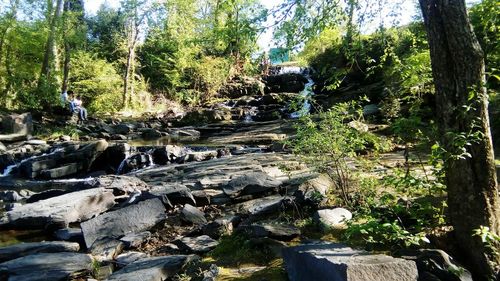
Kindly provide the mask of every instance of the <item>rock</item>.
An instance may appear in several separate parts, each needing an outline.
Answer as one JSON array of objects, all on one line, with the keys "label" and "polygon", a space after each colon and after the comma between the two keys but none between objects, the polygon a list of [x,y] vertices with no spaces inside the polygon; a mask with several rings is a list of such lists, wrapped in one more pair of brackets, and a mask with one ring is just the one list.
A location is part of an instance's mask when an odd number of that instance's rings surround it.
[{"label": "rock", "polygon": [[54,235],[57,239],[65,241],[79,242],[83,242],[83,234],[80,228],[63,228],[65,229],[60,229],[54,232]]},{"label": "rock", "polygon": [[28,281],[65,280],[69,280],[71,275],[78,272],[90,272],[92,269],[92,259],[90,255],[78,253],[64,252],[60,253],[47,253],[31,255],[8,261],[0,264],[0,275],[5,272],[9,281]]},{"label": "rock", "polygon": [[181,204],[179,205],[189,204],[196,205],[196,201],[191,193],[190,189],[185,186],[177,184],[162,184],[164,185],[156,186],[152,187],[150,193],[151,194],[160,198],[166,196],[171,204],[174,205]]},{"label": "rock", "polygon": [[0,201],[9,202],[15,202],[19,201],[23,199],[16,191],[11,190],[7,190],[5,191],[0,191]]},{"label": "rock", "polygon": [[7,151],[7,148],[4,144],[0,142],[0,152],[4,152]]},{"label": "rock", "polygon": [[363,115],[366,116],[370,116],[378,114],[380,111],[380,109],[378,105],[376,104],[369,104],[363,107]]},{"label": "rock", "polygon": [[140,259],[143,259],[148,257],[148,255],[144,253],[140,252],[131,251],[129,252],[123,253],[119,255],[115,258],[116,263],[121,266],[124,266],[136,261]]},{"label": "rock", "polygon": [[177,162],[187,154],[190,150],[184,147],[172,145],[167,145],[167,146],[155,149],[152,154],[154,163],[161,165],[165,165],[170,162],[170,163],[174,163]]},{"label": "rock", "polygon": [[193,205],[186,204],[182,210],[181,212],[181,216],[183,220],[196,225],[202,224],[206,224],[207,222],[206,218],[204,213],[195,207],[191,206]]},{"label": "rock", "polygon": [[266,93],[298,93],[304,90],[307,80],[304,75],[297,73],[284,73],[286,74],[272,75],[267,76],[264,78],[266,85]]},{"label": "rock", "polygon": [[276,211],[280,210],[284,199],[284,197],[279,195],[274,195],[272,196],[250,200],[245,202],[234,205],[233,208],[237,212],[241,214],[246,215],[260,216],[266,214],[272,213]]},{"label": "rock", "polygon": [[0,141],[11,142],[27,139],[31,136],[33,129],[33,123],[31,113],[26,113],[22,114],[11,114],[0,118],[1,123],[0,130],[3,134],[0,134]]},{"label": "rock", "polygon": [[236,77],[228,82],[220,89],[219,93],[220,95],[234,99],[235,98],[239,98],[245,96],[260,96],[264,95],[264,90],[265,86],[262,82],[257,79],[250,77]]},{"label": "rock", "polygon": [[231,200],[222,190],[210,189],[206,189],[202,190],[195,190],[191,192],[191,193],[194,198],[196,202],[196,206],[215,205],[221,205],[226,204],[231,202]]},{"label": "rock", "polygon": [[171,256],[144,258],[131,263],[119,270],[113,273],[107,280],[112,281],[112,280],[127,281],[131,280],[152,281],[157,281],[166,280],[172,277],[183,269],[185,265],[194,260],[195,256],[177,255]]},{"label": "rock", "polygon": [[82,171],[88,171],[96,158],[104,152],[108,148],[108,143],[104,140],[99,140],[99,141],[87,144],[80,148],[78,145],[71,145],[54,150],[52,153],[33,158],[28,161],[22,162],[19,167],[21,174],[31,179],[38,177],[43,171],[53,169],[64,165],[68,166],[52,173],[48,172],[48,176],[63,176]]},{"label": "rock", "polygon": [[230,197],[235,198],[241,195],[246,195],[260,193],[267,191],[271,189],[276,189],[281,185],[281,181],[275,179],[271,177],[267,174],[262,172],[257,172],[253,173],[250,173],[234,178],[225,186],[223,188],[224,193]]},{"label": "rock", "polygon": [[131,171],[145,168],[146,167],[150,166],[154,163],[153,162],[152,156],[146,153],[140,153],[133,155],[124,160],[122,164],[120,166],[117,171],[117,174],[125,174]]},{"label": "rock", "polygon": [[129,156],[131,149],[130,145],[126,143],[111,143],[108,147],[93,163],[91,169],[93,171],[101,170],[108,171],[116,175],[116,172],[123,160]]},{"label": "rock", "polygon": [[111,261],[122,252],[125,246],[123,242],[115,239],[103,238],[105,239],[96,240],[89,249],[91,254],[96,260],[100,262],[107,261]]},{"label": "rock", "polygon": [[114,134],[125,135],[129,134],[131,132],[132,128],[130,125],[126,124],[119,124],[112,127],[113,131]]},{"label": "rock", "polygon": [[218,154],[216,150],[212,151],[207,151],[191,152],[184,156],[184,158],[182,162],[186,162],[197,161],[197,162],[204,161],[216,158]]},{"label": "rock", "polygon": [[11,211],[23,205],[24,204],[18,203],[6,203],[4,207],[5,211]]},{"label": "rock", "polygon": [[300,235],[300,230],[294,226],[264,223],[258,223],[247,226],[241,228],[252,237],[266,237],[273,238],[279,240],[288,241]]},{"label": "rock", "polygon": [[104,238],[118,238],[128,233],[145,231],[152,227],[161,221],[165,219],[165,208],[159,199],[151,199],[118,210],[103,214],[92,219],[84,222],[81,225],[82,230],[87,247],[89,247],[97,240]]},{"label": "rock", "polygon": [[[443,251],[438,249],[420,249],[416,261],[417,266],[420,275],[425,275],[423,274],[431,275],[437,278],[436,280],[449,281],[473,281],[472,276],[470,272],[461,266],[453,260],[453,258]],[[432,280],[430,279],[419,279],[419,281]]]},{"label": "rock", "polygon": [[213,221],[203,226],[202,230],[203,234],[207,235],[214,239],[219,239],[221,236],[226,235],[231,235],[233,232],[233,227],[234,229],[233,221],[237,219],[234,217],[230,217],[232,218],[220,218]]},{"label": "rock", "polygon": [[217,277],[219,274],[219,269],[216,264],[211,264],[208,271],[203,272],[203,277],[202,281],[215,281]]},{"label": "rock", "polygon": [[143,129],[141,134],[142,138],[147,139],[154,139],[161,138],[162,136],[161,132],[157,131],[159,130],[154,129],[146,128],[148,129]]},{"label": "rock", "polygon": [[7,212],[2,222],[12,227],[33,229],[40,228],[45,228],[55,226],[59,228],[67,227],[69,223],[84,221],[109,209],[115,204],[115,197],[111,189],[99,188],[90,189],[74,192],[52,198],[21,206],[11,211]]},{"label": "rock", "polygon": [[67,135],[61,135],[59,138],[60,141],[67,142],[71,141],[71,137]]},{"label": "rock", "polygon": [[82,163],[70,163],[59,167],[51,169],[43,170],[40,174],[41,177],[47,179],[54,179],[66,177],[72,175],[73,175],[84,169],[84,167]]},{"label": "rock", "polygon": [[328,192],[335,184],[329,176],[325,174],[321,174],[313,178],[308,180],[299,185],[298,189],[296,193],[297,197],[301,200],[309,203],[318,204],[326,201]]},{"label": "rock", "polygon": [[349,127],[354,129],[359,132],[363,133],[368,132],[369,128],[368,125],[362,122],[354,120],[354,121],[349,122],[348,125]]},{"label": "rock", "polygon": [[120,239],[125,245],[126,250],[127,249],[134,248],[138,248],[142,243],[151,237],[151,232],[147,231],[139,233],[132,233],[128,234],[121,238]]},{"label": "rock", "polygon": [[415,262],[391,257],[386,255],[372,255],[367,252],[355,250],[340,244],[326,243],[322,244],[307,244],[283,249],[283,254],[285,266],[288,276],[291,281],[307,280],[326,281],[332,280],[347,281],[362,281],[366,280],[375,281],[417,281],[418,277],[417,268]]},{"label": "rock", "polygon": [[4,262],[10,260],[34,254],[43,253],[71,252],[78,252],[80,248],[79,243],[63,242],[56,241],[52,242],[38,242],[24,243],[16,244],[11,246],[0,248],[0,262]]},{"label": "rock", "polygon": [[27,200],[26,198],[26,203],[34,203],[38,201],[48,199],[53,197],[60,196],[69,192],[65,190],[55,189],[50,189],[52,190],[47,190],[42,192],[31,195]]},{"label": "rock", "polygon": [[336,208],[334,209],[325,209],[316,211],[314,215],[314,220],[322,226],[327,228],[340,229],[345,228],[345,222],[352,219],[352,213],[344,208]]},{"label": "rock", "polygon": [[184,237],[179,240],[174,240],[174,244],[178,245],[181,249],[191,252],[198,253],[204,253],[209,251],[216,247],[219,243],[215,240],[206,235],[201,235],[203,236],[193,237]]}]

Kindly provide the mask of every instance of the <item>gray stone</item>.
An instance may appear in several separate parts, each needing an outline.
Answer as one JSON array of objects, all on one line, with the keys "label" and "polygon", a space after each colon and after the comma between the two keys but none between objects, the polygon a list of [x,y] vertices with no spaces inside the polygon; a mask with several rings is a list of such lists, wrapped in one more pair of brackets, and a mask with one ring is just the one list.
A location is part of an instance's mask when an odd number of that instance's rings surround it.
[{"label": "gray stone", "polygon": [[83,241],[83,234],[80,228],[63,228],[65,229],[60,229],[56,231],[55,231],[54,235],[57,239],[65,241]]},{"label": "gray stone", "polygon": [[15,191],[11,190],[8,190],[4,191],[0,191],[0,201],[9,202],[16,202],[22,200],[20,199],[24,199]]},{"label": "gray stone", "polygon": [[149,129],[143,129],[141,134],[142,138],[147,139],[154,139],[161,138],[162,136],[161,132],[157,130],[147,128]]},{"label": "gray stone", "polygon": [[354,129],[359,132],[363,133],[368,132],[369,128],[368,125],[362,122],[354,120],[348,123],[348,126]]},{"label": "gray stone", "polygon": [[192,205],[186,204],[182,210],[181,213],[182,219],[193,224],[203,224],[207,223],[207,221],[204,213]]},{"label": "gray stone", "polygon": [[31,255],[8,261],[0,264],[0,272],[6,272],[9,281],[36,281],[59,280],[68,280],[73,273],[92,270],[92,259],[90,255],[78,253],[64,252],[60,253],[48,253]]},{"label": "gray stone", "polygon": [[112,127],[113,131],[114,134],[118,134],[125,135],[131,132],[131,126],[127,124],[119,124]]},{"label": "gray stone", "polygon": [[103,188],[91,188],[93,189],[84,190],[70,193],[18,207],[13,210],[6,213],[2,223],[21,228],[45,228],[52,225],[57,225],[58,228],[62,228],[67,227],[69,223],[84,221],[109,209],[115,204],[115,197],[112,190]]},{"label": "gray stone", "polygon": [[328,192],[334,185],[334,183],[329,176],[324,174],[320,174],[314,178],[308,180],[299,185],[297,192],[298,197],[306,202],[318,204],[326,201]]},{"label": "gray stone", "polygon": [[126,249],[135,248],[139,247],[142,243],[151,237],[151,232],[147,231],[139,233],[132,233],[128,234],[121,238],[120,237],[120,241],[124,242]]},{"label": "gray stone", "polygon": [[175,184],[164,184],[152,187],[150,193],[151,194],[159,197],[166,196],[169,202],[174,205],[179,204],[191,204],[196,205],[196,201],[191,193],[190,189],[183,185]]},{"label": "gray stone", "polygon": [[149,256],[146,254],[141,252],[129,251],[131,252],[126,252],[119,255],[115,258],[116,263],[121,266],[124,266],[134,262],[141,259],[147,258]]},{"label": "gray stone", "polygon": [[274,195],[272,196],[255,199],[234,205],[233,208],[237,212],[243,215],[249,215],[258,216],[267,214],[275,212],[279,210],[283,202],[284,197],[279,195]]},{"label": "gray stone", "polygon": [[294,226],[264,223],[258,223],[243,227],[241,228],[246,232],[252,237],[267,237],[287,241],[291,240],[296,237],[300,235],[300,230]]},{"label": "gray stone", "polygon": [[333,209],[325,209],[316,211],[314,215],[314,220],[322,226],[328,228],[341,229],[345,227],[345,223],[351,219],[352,219],[352,213],[344,208],[337,208]]},{"label": "gray stone", "polygon": [[59,138],[60,141],[68,142],[71,141],[71,137],[67,135],[61,135]]},{"label": "gray stone", "polygon": [[151,199],[118,210],[103,214],[92,219],[84,222],[81,225],[82,230],[87,247],[90,247],[96,240],[104,238],[118,238],[126,234],[133,232],[139,232],[147,230],[166,218],[165,208],[159,199]]},{"label": "gray stone", "polygon": [[309,244],[286,248],[283,251],[285,266],[288,276],[291,281],[311,280],[320,281],[328,281],[332,280],[347,281],[417,281],[418,277],[418,272],[415,262],[391,257],[386,255],[373,255],[363,251],[354,250],[340,244],[327,243],[323,244]]},{"label": "gray stone", "polygon": [[190,152],[184,156],[183,162],[185,162],[198,161],[196,162],[204,161],[216,158],[218,154],[216,150],[212,151],[204,151],[194,152]]},{"label": "gray stone", "polygon": [[233,232],[234,227],[233,220],[236,220],[234,216],[229,218],[220,218],[213,221],[203,226],[202,230],[203,234],[210,236],[212,238],[217,239],[224,235],[231,235]]},{"label": "gray stone", "polygon": [[0,142],[0,152],[4,152],[8,149],[7,148],[4,144]]},{"label": "gray stone", "polygon": [[201,235],[203,236],[193,237],[184,237],[178,240],[176,240],[173,242],[181,248],[181,249],[196,253],[204,253],[209,251],[216,247],[219,243],[215,240],[206,235]]},{"label": "gray stone", "polygon": [[[468,270],[464,268],[454,261],[452,257],[445,252],[441,250],[435,249],[420,249],[416,260],[417,266],[419,270],[419,274],[433,276],[438,280],[449,281],[472,281],[472,275]],[[432,279],[425,279],[421,277],[418,281],[428,280]]]},{"label": "gray stone", "polygon": [[49,242],[38,242],[22,243],[6,247],[0,248],[0,262],[2,262],[34,254],[41,253],[46,253],[69,252],[78,252],[80,248],[78,243],[53,241]]},{"label": "gray stone", "polygon": [[173,276],[183,269],[185,265],[194,259],[194,256],[180,255],[176,255],[172,256],[145,258],[136,261],[113,273],[107,280],[128,281],[132,280],[151,281],[159,281],[166,280]]},{"label": "gray stone", "polygon": [[234,198],[242,195],[246,195],[265,192],[269,190],[278,188],[281,184],[281,181],[271,177],[267,174],[263,172],[255,172],[242,175],[232,179],[227,185],[223,187],[224,192],[230,197]]},{"label": "gray stone", "polygon": [[101,262],[104,261],[111,261],[122,252],[125,246],[123,242],[115,239],[103,238],[105,239],[96,240],[89,249],[91,254],[96,260]]},{"label": "gray stone", "polygon": [[76,174],[79,171],[83,170],[84,165],[83,164],[78,162],[79,163],[70,163],[56,168],[44,170],[40,173],[40,176],[46,179],[56,179]]},{"label": "gray stone", "polygon": [[1,124],[0,129],[3,134],[0,134],[0,141],[4,141],[9,142],[17,141],[27,139],[31,136],[33,129],[33,124],[32,117],[30,113],[25,113],[23,114],[11,114],[0,118]]}]

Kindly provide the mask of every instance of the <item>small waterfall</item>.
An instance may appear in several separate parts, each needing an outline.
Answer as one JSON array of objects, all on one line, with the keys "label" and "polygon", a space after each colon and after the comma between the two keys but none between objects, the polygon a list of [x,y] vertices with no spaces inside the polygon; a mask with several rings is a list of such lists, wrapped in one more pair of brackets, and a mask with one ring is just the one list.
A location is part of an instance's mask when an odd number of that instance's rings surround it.
[{"label": "small waterfall", "polygon": [[5,177],[9,176],[12,172],[22,164],[31,160],[36,159],[41,157],[45,157],[53,155],[59,152],[64,151],[64,148],[56,148],[55,150],[49,153],[46,153],[39,155],[32,156],[28,158],[22,160],[18,163],[7,166],[4,170],[2,174],[0,174],[0,177]]},{"label": "small waterfall", "polygon": [[245,111],[245,115],[243,121],[244,123],[248,123],[253,122],[253,117],[257,115],[258,109],[257,107],[252,107]]},{"label": "small waterfall", "polygon": [[305,84],[305,87],[303,91],[298,94],[304,99],[304,102],[301,109],[298,111],[290,114],[290,118],[299,118],[309,113],[311,109],[310,99],[313,94],[314,94],[313,90],[314,82],[310,76],[309,73],[306,73],[306,77],[308,81],[309,82]]},{"label": "small waterfall", "polygon": [[[120,175],[124,173],[124,170],[126,174],[127,173],[131,171],[143,169],[154,166],[155,165],[153,159],[152,154],[152,150],[145,152],[137,153],[125,158],[120,164],[116,172],[117,175]],[[126,171],[125,171],[125,168],[131,169]]]}]

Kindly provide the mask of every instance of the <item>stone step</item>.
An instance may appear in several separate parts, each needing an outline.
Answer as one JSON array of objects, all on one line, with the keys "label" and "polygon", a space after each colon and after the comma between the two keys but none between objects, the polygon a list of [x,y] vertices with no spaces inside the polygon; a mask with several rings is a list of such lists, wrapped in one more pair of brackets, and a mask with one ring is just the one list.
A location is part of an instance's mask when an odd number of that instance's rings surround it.
[{"label": "stone step", "polygon": [[283,251],[285,266],[290,281],[303,281],[307,280],[324,281],[392,281],[417,281],[418,277],[418,272],[415,262],[380,254],[371,254],[365,251],[355,250],[341,244],[319,242],[321,243],[306,244],[298,246],[286,248]]}]

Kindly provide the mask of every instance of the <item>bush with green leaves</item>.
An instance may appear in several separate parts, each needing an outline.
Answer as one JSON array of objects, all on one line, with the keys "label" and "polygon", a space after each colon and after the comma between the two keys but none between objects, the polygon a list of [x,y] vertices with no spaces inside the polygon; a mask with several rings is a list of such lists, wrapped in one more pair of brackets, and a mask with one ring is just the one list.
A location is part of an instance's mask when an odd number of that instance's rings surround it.
[{"label": "bush with green leaves", "polygon": [[361,109],[356,102],[337,104],[327,111],[321,112],[315,116],[307,114],[300,118],[296,127],[297,132],[295,138],[288,143],[295,154],[301,155],[305,161],[313,165],[318,171],[326,173],[336,180],[341,197],[346,205],[352,205],[352,194],[350,168],[346,159],[356,156],[356,152],[364,148],[365,144],[359,132],[347,124],[353,120],[357,120],[362,117]]},{"label": "bush with green leaves", "polygon": [[76,53],[72,59],[72,69],[70,81],[70,90],[72,90],[77,94],[81,94],[89,110],[98,113],[115,112],[121,108],[122,100],[122,79],[112,64],[103,59],[98,58],[96,54],[81,51]]}]

